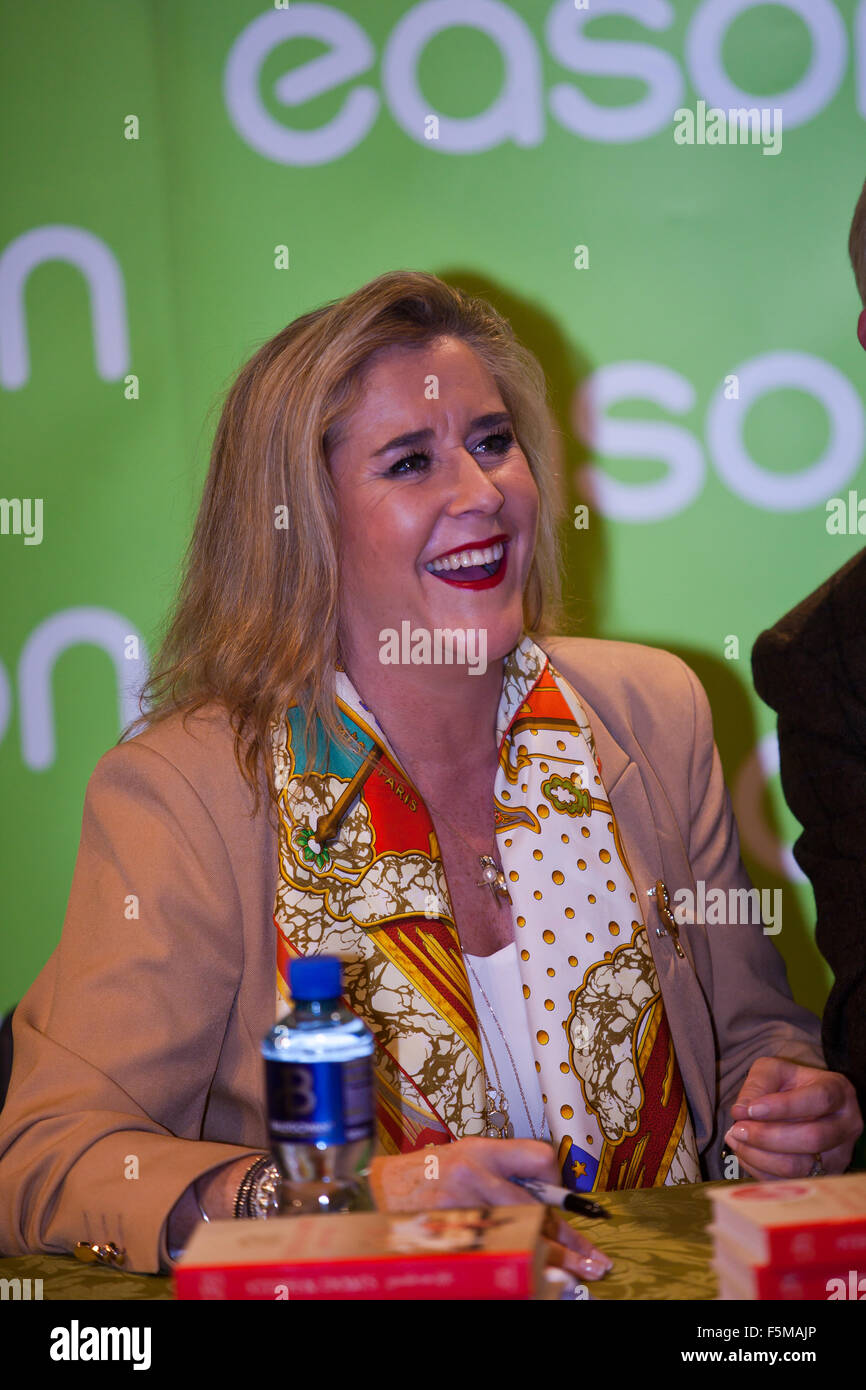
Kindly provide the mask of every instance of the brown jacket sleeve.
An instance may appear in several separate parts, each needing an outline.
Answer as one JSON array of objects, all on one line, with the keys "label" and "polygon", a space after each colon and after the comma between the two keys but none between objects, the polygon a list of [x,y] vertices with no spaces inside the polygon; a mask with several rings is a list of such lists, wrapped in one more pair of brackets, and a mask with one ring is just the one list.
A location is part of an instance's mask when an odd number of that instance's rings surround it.
[{"label": "brown jacket sleeve", "polygon": [[17,1008],[13,1019],[14,1063],[8,1098],[0,1118],[0,1247],[7,1254],[68,1251],[79,1241],[113,1241],[126,1249],[126,1268],[151,1273],[167,1263],[164,1223],[176,1199],[197,1175],[260,1149],[199,1140],[209,1090],[244,964],[239,893],[224,840],[197,793],[179,770],[157,751],[135,740],[111,749],[99,762],[87,786],[79,851],[60,945]]}]

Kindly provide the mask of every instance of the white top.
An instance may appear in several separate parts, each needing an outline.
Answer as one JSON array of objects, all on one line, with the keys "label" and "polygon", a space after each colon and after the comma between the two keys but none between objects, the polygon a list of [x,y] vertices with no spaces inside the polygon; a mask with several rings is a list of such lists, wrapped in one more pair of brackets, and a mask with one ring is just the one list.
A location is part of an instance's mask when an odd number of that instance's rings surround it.
[{"label": "white top", "polygon": [[[513,1126],[515,1138],[550,1137],[545,1115],[539,1076],[536,1070],[524,1000],[516,944],[512,943],[489,956],[481,957],[463,953],[479,1023],[484,1061],[489,1085],[497,1089],[497,1068],[501,1087],[505,1093],[508,1116]],[[479,986],[479,981],[495,1015],[495,1020]],[[529,1121],[530,1115],[535,1136]]]}]

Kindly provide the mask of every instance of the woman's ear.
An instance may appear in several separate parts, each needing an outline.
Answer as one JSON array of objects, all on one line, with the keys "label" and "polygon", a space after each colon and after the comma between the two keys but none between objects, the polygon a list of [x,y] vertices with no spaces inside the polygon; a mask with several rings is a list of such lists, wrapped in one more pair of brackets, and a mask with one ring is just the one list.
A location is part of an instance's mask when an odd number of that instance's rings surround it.
[{"label": "woman's ear", "polygon": [[858,319],[857,333],[858,339],[862,347],[866,350],[866,307],[861,312]]}]

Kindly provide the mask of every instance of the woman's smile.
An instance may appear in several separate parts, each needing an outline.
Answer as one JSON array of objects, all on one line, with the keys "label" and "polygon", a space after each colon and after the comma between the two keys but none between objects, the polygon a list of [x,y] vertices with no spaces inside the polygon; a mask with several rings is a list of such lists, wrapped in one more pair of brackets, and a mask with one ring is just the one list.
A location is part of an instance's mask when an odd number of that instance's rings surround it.
[{"label": "woman's smile", "polygon": [[502,533],[487,540],[474,541],[463,547],[456,547],[439,555],[425,565],[426,570],[437,579],[457,587],[476,589],[490,588],[499,584],[504,578],[507,571],[507,546],[510,538]]}]

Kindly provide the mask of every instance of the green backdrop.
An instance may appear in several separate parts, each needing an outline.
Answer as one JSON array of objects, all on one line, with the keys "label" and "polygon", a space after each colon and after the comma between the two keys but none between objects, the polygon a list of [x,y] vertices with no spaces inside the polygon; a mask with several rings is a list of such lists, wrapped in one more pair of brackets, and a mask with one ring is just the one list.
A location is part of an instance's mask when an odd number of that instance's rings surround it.
[{"label": "green backdrop", "polygon": [[[859,304],[846,253],[848,225],[866,170],[866,9],[850,0],[547,3],[536,0],[375,0],[267,6],[254,0],[83,0],[53,5],[2,4],[3,184],[0,225],[0,391],[4,533],[0,535],[0,775],[3,787],[1,1008],[18,999],[59,939],[78,840],[85,782],[129,715],[194,517],[220,397],[245,358],[287,321],[393,267],[426,268],[493,299],[546,367],[557,413],[570,504],[590,500],[590,528],[566,534],[569,631],[657,644],[682,654],[707,686],[749,870],[760,888],[785,888],[781,948],[797,998],[820,1011],[830,980],[813,944],[814,903],[789,854],[799,828],[785,807],[773,762],[775,719],[751,691],[749,653],[754,637],[861,547],[859,535],[827,533],[825,500],[861,488],[865,362],[854,333]],[[782,146],[676,143],[674,111],[699,103],[782,111]],[[26,544],[13,501],[42,499],[42,540]]]}]

